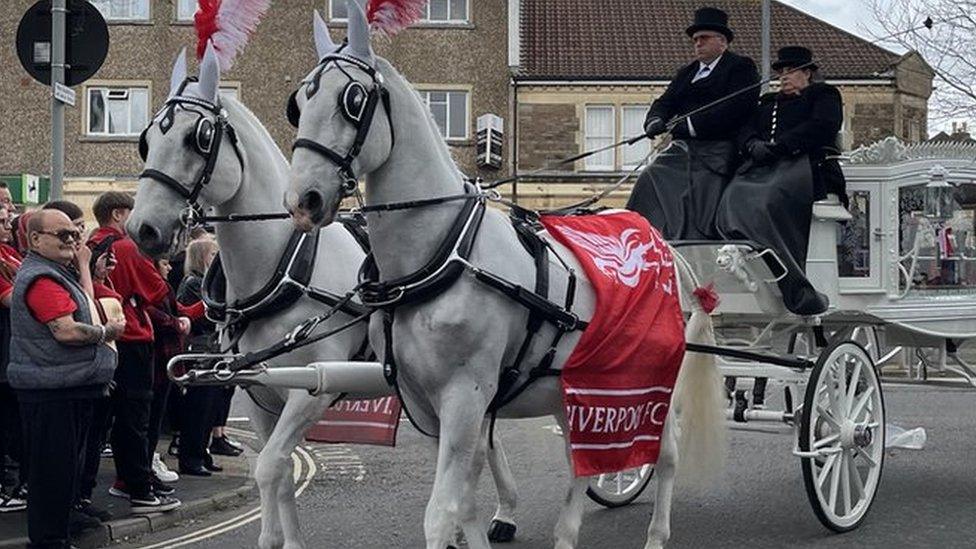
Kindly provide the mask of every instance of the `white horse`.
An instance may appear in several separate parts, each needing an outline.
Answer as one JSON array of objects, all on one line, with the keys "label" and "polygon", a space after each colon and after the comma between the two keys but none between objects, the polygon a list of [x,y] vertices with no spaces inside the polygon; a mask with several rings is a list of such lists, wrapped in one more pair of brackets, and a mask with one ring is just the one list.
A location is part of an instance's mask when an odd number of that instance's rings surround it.
[{"label": "white horse", "polygon": [[[484,461],[486,412],[498,389],[501,368],[512,363],[524,338],[528,310],[470,276],[474,268],[492,273],[527,288],[534,287],[536,268],[505,215],[489,207],[474,242],[466,272],[441,291],[423,301],[396,307],[392,319],[392,357],[398,366],[398,380],[405,405],[421,428],[439,436],[436,475],[424,522],[428,549],[443,549],[451,542],[455,523],[461,524],[470,548],[481,549],[490,547],[475,510],[474,489]],[[290,108],[300,119],[286,203],[300,229],[309,230],[332,223],[342,198],[355,189],[355,177],[366,177],[366,205],[382,205],[464,194],[465,186],[433,119],[413,88],[387,61],[374,55],[370,43],[369,28],[361,4],[349,0],[349,46],[326,57],[303,81]],[[458,200],[403,209],[368,213],[370,240],[380,277],[385,282],[414,274],[434,257],[467,202]],[[681,415],[681,441],[686,470],[712,469],[723,458],[723,403],[719,377],[712,357],[688,352],[682,367],[671,410]],[[665,426],[656,472],[659,483],[646,548],[661,547],[670,536],[670,504],[679,450],[673,412]],[[542,378],[502,410],[503,417],[555,416],[567,433],[559,379]],[[555,530],[556,548],[576,547],[588,479],[575,477]],[[693,314],[686,331],[687,341],[710,343],[712,332],[708,316],[692,297]],[[579,285],[574,312],[585,319],[592,316],[595,304],[593,289],[584,278]],[[526,369],[540,362],[555,330],[546,324],[526,356]],[[567,289],[567,271],[550,261],[550,296],[564,296]],[[579,331],[567,335],[558,346],[554,366],[561,367],[579,339]],[[374,349],[385,349],[384,320],[374,314],[370,328]],[[687,298],[694,287],[693,276],[676,254],[682,290]],[[575,273],[583,272],[568,250],[553,244]]]},{"label": "white horse", "polygon": [[[141,177],[135,205],[127,229],[141,248],[152,256],[167,252],[177,232],[183,228],[187,196],[172,185],[159,181],[168,177],[191,194],[206,165],[207,155],[195,144],[198,139],[216,139],[217,113],[207,109],[207,104],[217,104],[225,112],[227,128],[209,147],[215,157],[209,182],[204,185],[195,200],[201,207],[214,207],[218,216],[266,213],[278,210],[287,180],[288,162],[260,121],[237,99],[217,96],[220,73],[210,48],[201,64],[199,82],[188,82],[184,53],[178,57],[172,71],[168,103],[145,133],[146,168],[159,173]],[[262,524],[259,547],[304,547],[297,516],[290,456],[308,428],[316,422],[335,395],[311,396],[301,389],[288,392],[252,387],[250,416],[263,444],[255,473],[261,496]],[[228,303],[256,294],[270,279],[295,230],[287,220],[217,224],[217,237],[226,278]],[[358,268],[365,255],[349,232],[337,225],[321,230],[316,261],[310,285],[340,296],[355,286]],[[324,313],[325,305],[304,296],[286,310],[251,322],[237,344],[242,352],[265,349],[308,318]],[[321,360],[348,360],[360,349],[366,335],[365,324],[271,361],[272,365],[298,365]],[[515,484],[500,445],[490,453],[499,495],[496,528],[514,533]],[[325,23],[315,14],[319,48],[331,48],[331,41],[322,42]],[[349,315],[340,314],[324,330],[351,320]]]}]

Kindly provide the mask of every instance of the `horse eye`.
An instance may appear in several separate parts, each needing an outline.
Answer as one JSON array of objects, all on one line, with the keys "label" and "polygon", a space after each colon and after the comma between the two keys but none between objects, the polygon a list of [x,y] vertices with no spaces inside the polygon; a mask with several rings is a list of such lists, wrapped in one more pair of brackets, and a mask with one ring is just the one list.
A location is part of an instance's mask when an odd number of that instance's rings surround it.
[{"label": "horse eye", "polygon": [[214,128],[213,123],[209,120],[203,119],[200,123],[197,133],[197,145],[201,152],[208,153],[211,147],[214,135]]},{"label": "horse eye", "polygon": [[358,121],[362,115],[366,99],[366,93],[361,84],[355,83],[348,87],[344,95],[344,99],[345,103],[344,107],[349,117],[354,121]]}]

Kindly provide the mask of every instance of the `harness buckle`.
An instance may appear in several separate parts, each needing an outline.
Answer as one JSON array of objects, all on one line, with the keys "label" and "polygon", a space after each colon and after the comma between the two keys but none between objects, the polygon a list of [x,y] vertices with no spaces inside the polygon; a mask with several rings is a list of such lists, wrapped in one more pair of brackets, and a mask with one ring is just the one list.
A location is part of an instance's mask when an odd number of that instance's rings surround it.
[{"label": "harness buckle", "polygon": [[188,201],[185,208],[180,214],[180,220],[184,227],[189,228],[199,224],[200,213],[197,208],[196,205]]}]

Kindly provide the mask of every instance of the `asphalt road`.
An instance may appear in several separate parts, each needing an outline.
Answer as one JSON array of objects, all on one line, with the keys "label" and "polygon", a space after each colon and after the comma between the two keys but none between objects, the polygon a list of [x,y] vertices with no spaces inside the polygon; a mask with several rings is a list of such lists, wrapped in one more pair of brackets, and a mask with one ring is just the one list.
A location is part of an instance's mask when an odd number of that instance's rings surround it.
[{"label": "asphalt road", "polygon": [[[679,486],[675,493],[671,548],[766,547],[976,547],[976,392],[948,387],[885,385],[888,422],[907,427],[924,426],[929,439],[923,451],[890,450],[886,457],[883,479],[871,513],[860,529],[845,535],[831,534],[818,523],[807,503],[798,461],[790,455],[793,442],[789,435],[736,430],[731,433],[728,466],[723,476],[705,487]],[[423,513],[433,475],[431,445],[405,423],[396,450],[367,447],[309,446],[318,471],[298,501],[309,548],[354,548],[423,547]],[[567,479],[561,440],[553,431],[551,421],[533,420],[502,423],[499,430],[520,485],[519,531],[513,549],[552,547],[552,533]],[[607,510],[589,502],[580,539],[580,548],[641,548],[652,509],[652,487],[627,509]],[[259,526],[254,522],[192,545],[201,548],[255,547]],[[139,547],[179,536],[240,515],[244,508],[146,538],[125,547]],[[494,493],[486,476],[479,494],[480,507],[487,524],[494,507]]]}]

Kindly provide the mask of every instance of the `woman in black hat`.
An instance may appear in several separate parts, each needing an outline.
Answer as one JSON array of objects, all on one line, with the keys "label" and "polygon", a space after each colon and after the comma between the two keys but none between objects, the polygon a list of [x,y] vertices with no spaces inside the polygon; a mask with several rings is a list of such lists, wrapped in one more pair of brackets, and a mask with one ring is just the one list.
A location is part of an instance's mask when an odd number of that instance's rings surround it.
[{"label": "woman in black hat", "polygon": [[809,49],[797,46],[781,48],[773,68],[779,75],[781,86],[779,92],[766,94],[760,98],[758,109],[738,137],[741,151],[748,158],[724,193],[716,220],[718,231],[726,240],[748,239],[774,250],[788,268],[788,274],[779,283],[786,307],[797,315],[812,315],[826,312],[828,299],[813,288],[804,273],[813,203],[831,193],[837,194],[846,206],[847,198],[843,175],[836,160],[838,134],[843,122],[843,103],[838,89],[820,81],[818,70]]}]

